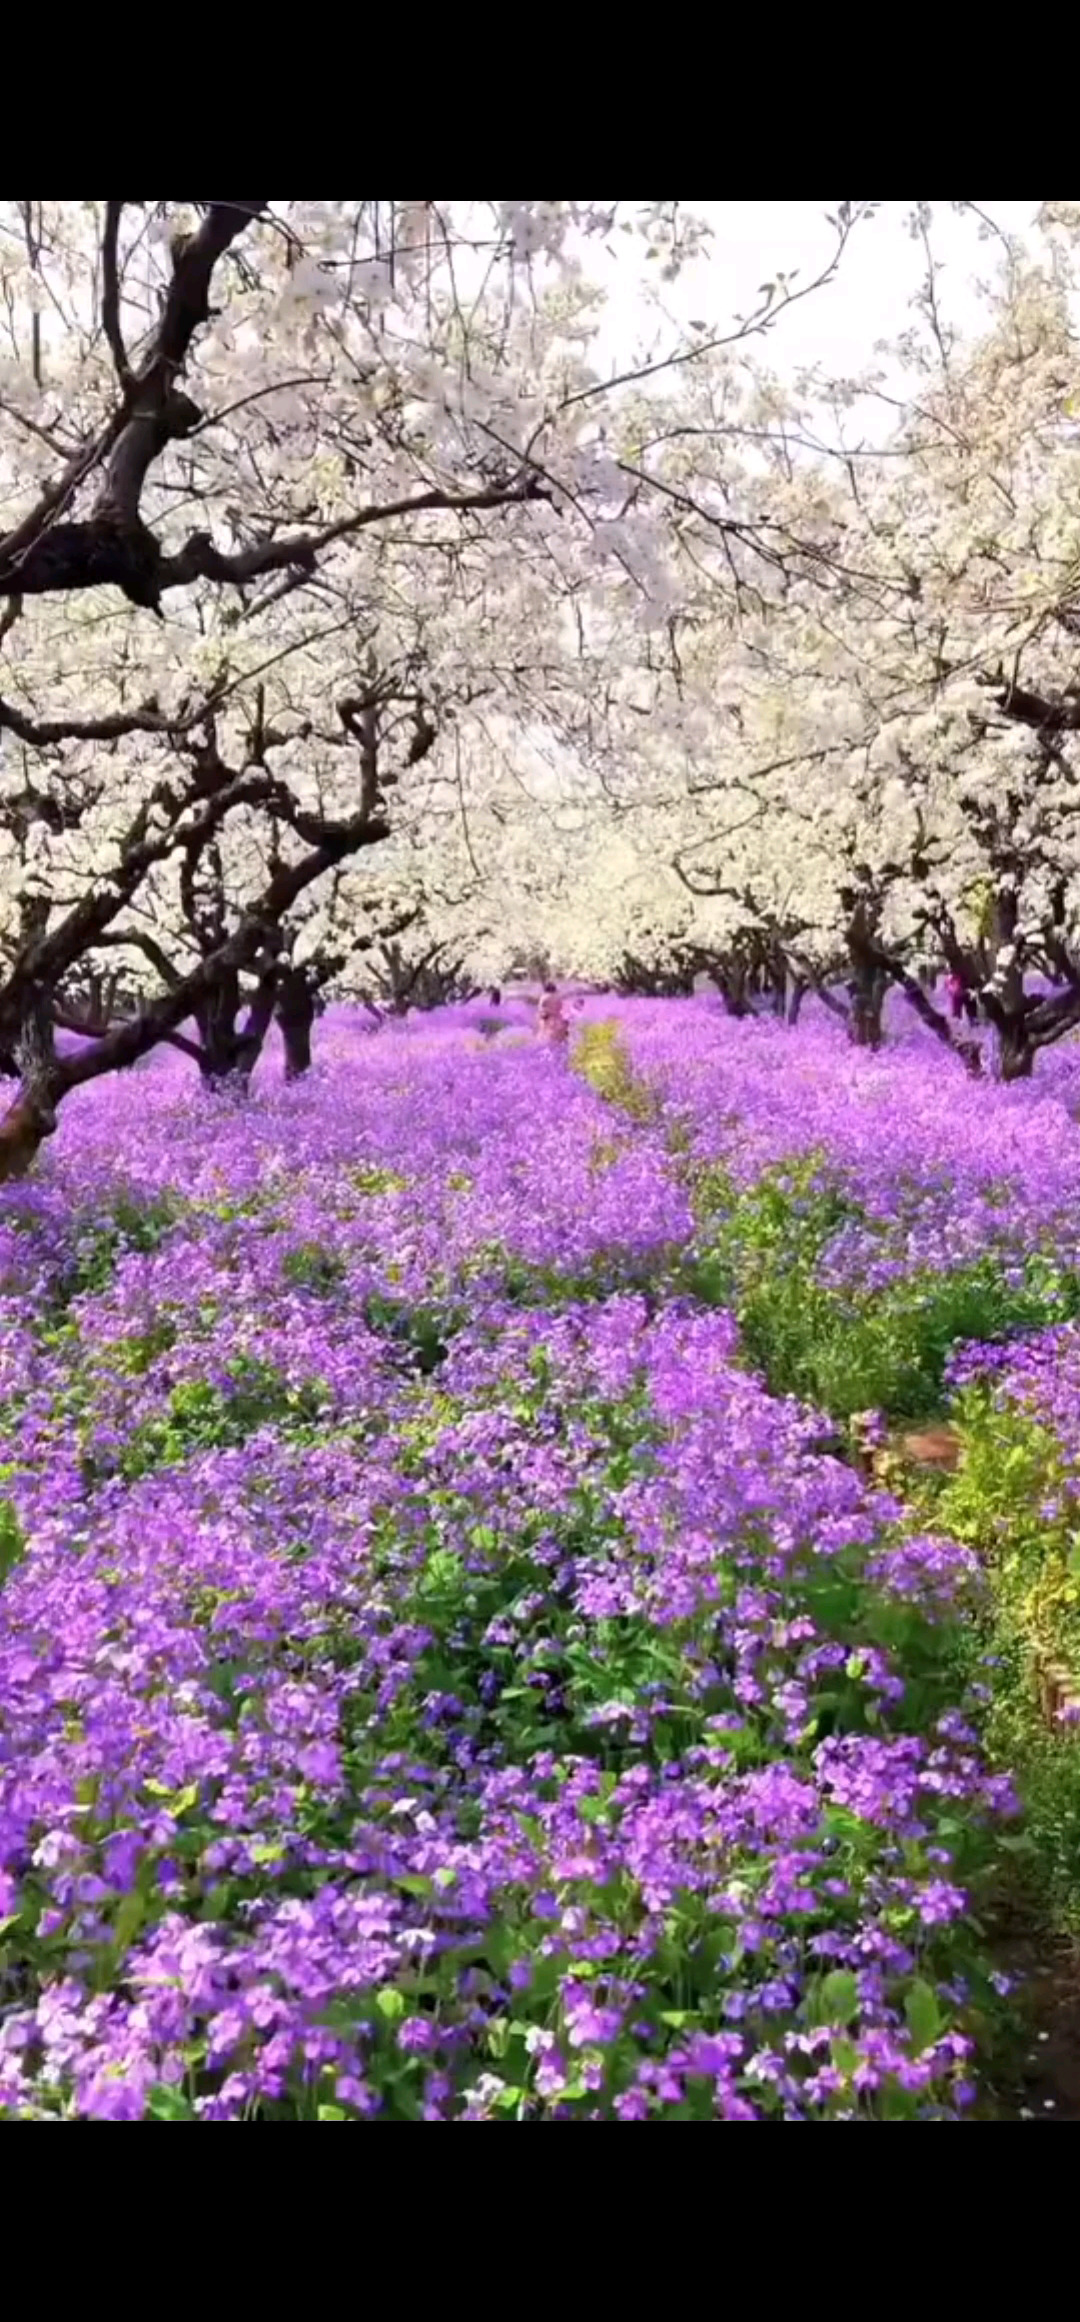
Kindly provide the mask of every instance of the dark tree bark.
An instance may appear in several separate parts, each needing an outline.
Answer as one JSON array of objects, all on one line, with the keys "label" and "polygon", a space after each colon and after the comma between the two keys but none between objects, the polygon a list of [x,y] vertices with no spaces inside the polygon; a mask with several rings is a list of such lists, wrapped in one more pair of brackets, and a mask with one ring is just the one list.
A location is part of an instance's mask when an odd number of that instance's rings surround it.
[{"label": "dark tree bark", "polygon": [[198,1036],[197,1053],[200,1073],[205,1084],[210,1088],[221,1087],[238,1079],[240,1074],[240,1042],[236,1022],[239,1005],[239,976],[226,977],[198,1003],[194,1012]]},{"label": "dark tree bark", "polygon": [[263,959],[253,964],[258,981],[254,995],[248,1002],[242,993],[239,970],[228,971],[215,981],[193,1010],[200,1040],[194,1052],[205,1085],[213,1090],[227,1088],[246,1095],[275,1012],[278,997],[280,936],[276,935]]},{"label": "dark tree bark", "polygon": [[717,975],[712,979],[718,991],[725,1014],[734,1020],[742,1020],[754,1013],[745,989],[745,980],[740,974],[728,976]]},{"label": "dark tree bark", "polygon": [[18,1094],[0,1121],[0,1182],[24,1175],[42,1143],[56,1130],[59,1062],[56,1053],[51,994],[45,986],[33,985],[24,991],[20,1014],[11,1045],[11,1059],[19,1079]]},{"label": "dark tree bark", "polygon": [[998,1076],[1004,1084],[1031,1077],[1034,1066],[1035,1050],[1030,1041],[1022,1018],[1007,1017],[998,1028],[997,1038]]},{"label": "dark tree bark", "polygon": [[1032,1076],[1035,1050],[1031,1021],[1035,1005],[1033,996],[1027,995],[1017,936],[1020,913],[1015,885],[1003,883],[993,900],[986,932],[985,949],[989,960],[998,961],[1003,951],[1012,954],[1004,974],[995,976],[984,997],[985,1012],[996,1034],[996,1075],[1002,1082],[1011,1082]]},{"label": "dark tree bark", "polygon": [[851,985],[850,1037],[853,1045],[878,1050],[883,1043],[883,1009],[887,986],[885,979],[875,975],[864,982],[853,981]]},{"label": "dark tree bark", "polygon": [[[174,246],[172,277],[159,324],[143,363],[133,372],[120,340],[116,276],[116,239],[122,203],[108,203],[102,255],[103,283],[102,319],[117,371],[119,395],[112,414],[95,439],[72,460],[17,528],[0,542],[0,595],[27,595],[116,584],[133,604],[158,610],[162,587],[170,584],[167,558],[141,517],[141,498],[148,471],[170,442],[189,436],[203,414],[177,386],[196,331],[208,320],[211,276],[227,248],[266,209],[265,199],[210,201],[196,232]],[[56,521],[89,476],[104,465],[104,478],[91,516],[83,521]]]},{"label": "dark tree bark", "polygon": [[797,1027],[808,988],[806,981],[795,975],[789,975],[786,984],[784,1007],[785,1022],[793,1029]]},{"label": "dark tree bark", "polygon": [[848,988],[850,1005],[849,1035],[854,1045],[877,1050],[882,1043],[884,1005],[891,977],[888,958],[880,943],[881,901],[873,886],[866,885],[841,892],[841,901],[848,914],[846,941],[850,969]]},{"label": "dark tree bark", "polygon": [[289,964],[279,971],[275,1004],[275,1018],[282,1038],[285,1060],[285,1080],[293,1083],[309,1071],[312,1060],[312,1034],[316,1008],[316,996],[311,979],[304,967]]}]

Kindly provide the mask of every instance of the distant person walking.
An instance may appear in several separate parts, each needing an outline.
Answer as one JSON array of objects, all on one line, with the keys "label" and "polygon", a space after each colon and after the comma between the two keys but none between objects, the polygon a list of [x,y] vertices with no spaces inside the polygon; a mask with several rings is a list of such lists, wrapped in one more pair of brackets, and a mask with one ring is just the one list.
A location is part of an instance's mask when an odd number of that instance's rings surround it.
[{"label": "distant person walking", "polygon": [[969,993],[962,977],[956,974],[950,974],[946,980],[946,988],[952,1020],[957,1023],[966,1018],[969,1024],[976,1023],[978,1011],[974,996]]},{"label": "distant person walking", "polygon": [[554,1049],[565,1048],[569,1038],[569,1026],[561,999],[554,983],[548,982],[544,987],[537,1009],[537,1034],[542,1043]]}]

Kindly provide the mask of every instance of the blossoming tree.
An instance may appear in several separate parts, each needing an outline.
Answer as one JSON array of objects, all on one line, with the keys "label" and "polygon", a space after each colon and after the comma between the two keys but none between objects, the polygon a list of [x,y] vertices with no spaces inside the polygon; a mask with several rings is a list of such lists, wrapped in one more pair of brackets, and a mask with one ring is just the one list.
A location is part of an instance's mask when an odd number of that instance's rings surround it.
[{"label": "blossoming tree", "polygon": [[[716,378],[736,347],[811,286],[769,285],[756,312],[736,324],[692,323],[612,377],[594,354],[610,247],[641,254],[666,279],[702,244],[702,229],[680,204],[244,202],[7,204],[1,249],[7,338],[0,361],[0,836],[4,897],[0,1048],[18,1067],[21,1090],[0,1136],[4,1172],[26,1165],[72,1087],[132,1061],[194,1019],[213,1064],[257,1033],[237,980],[253,975],[262,1014],[286,969],[285,917],[336,866],[386,838],[406,775],[477,698],[529,723],[582,726],[587,676],[625,626],[656,629],[681,585],[671,526],[687,515],[681,495],[642,455],[642,421],[662,379]],[[60,1056],[53,1029],[113,949],[139,959],[139,1007]],[[155,897],[177,897],[197,946],[183,972],[167,977],[151,950]],[[770,564],[772,516],[748,481],[745,508],[719,528],[731,557]],[[262,852],[265,878],[219,879],[215,864]],[[865,205],[840,205],[830,275]],[[581,608],[594,590],[600,610],[592,630]],[[375,752],[364,720],[381,723]]]},{"label": "blossoming tree", "polygon": [[[876,1042],[887,987],[899,984],[942,1045],[978,1062],[965,1024],[957,1028],[927,990],[919,970],[944,963],[989,1025],[1003,1076],[1028,1073],[1037,1050],[1080,1022],[1080,860],[1076,814],[1080,557],[1080,379],[1073,328],[1078,217],[1071,205],[1048,204],[1040,249],[1000,244],[985,330],[966,345],[946,325],[926,206],[912,220],[928,251],[919,317],[898,350],[902,371],[886,434],[865,432],[867,403],[885,393],[879,378],[786,391],[759,378],[737,398],[729,377],[701,368],[680,399],[658,406],[640,468],[680,511],[672,532],[677,573],[668,647],[621,684],[619,741],[626,803],[643,817],[639,851],[675,868],[697,911],[723,900],[798,970],[843,978],[853,1037]],[[750,484],[738,504],[757,507],[751,550],[729,523],[737,445]]]}]

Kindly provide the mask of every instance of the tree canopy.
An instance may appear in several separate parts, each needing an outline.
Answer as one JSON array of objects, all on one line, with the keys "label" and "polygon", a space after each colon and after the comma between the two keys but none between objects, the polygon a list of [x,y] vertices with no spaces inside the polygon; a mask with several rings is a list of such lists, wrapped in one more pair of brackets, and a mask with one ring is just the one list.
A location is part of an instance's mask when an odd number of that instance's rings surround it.
[{"label": "tree canopy", "polygon": [[[107,202],[8,202],[0,221],[0,1053],[20,1085],[0,1135],[4,1171],[26,1165],[69,1090],[172,1039],[213,1079],[248,1070],[273,1015],[297,1037],[328,989],[385,999],[389,956],[497,981],[523,952],[628,988],[674,988],[710,972],[736,1012],[766,988],[781,1009],[815,982],[873,1040],[890,983],[906,990],[945,1049],[973,1047],[929,993],[925,970],[945,964],[991,1028],[1009,1072],[1080,1019],[1080,893],[1074,807],[1080,726],[1076,205],[1044,204],[1033,243],[987,234],[986,328],[966,343],[950,328],[928,205],[914,205],[926,282],[889,370],[780,382],[767,360],[791,303],[826,290],[855,231],[874,233],[874,203],[837,204],[828,263],[812,283],[775,278],[751,315],[670,323],[662,289],[707,248],[707,227],[682,203]],[[640,359],[613,370],[604,335],[607,294],[630,279],[649,319]]]}]

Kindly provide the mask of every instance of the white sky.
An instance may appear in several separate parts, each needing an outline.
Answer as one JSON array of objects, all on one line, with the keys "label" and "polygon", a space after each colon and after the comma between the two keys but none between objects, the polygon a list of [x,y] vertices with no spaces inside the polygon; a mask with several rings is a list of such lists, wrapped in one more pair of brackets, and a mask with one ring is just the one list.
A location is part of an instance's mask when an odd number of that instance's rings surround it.
[{"label": "white sky", "polygon": [[[877,342],[894,339],[910,322],[910,303],[925,275],[925,255],[906,229],[914,201],[888,201],[853,233],[836,280],[785,314],[765,338],[750,342],[770,368],[784,376],[813,363],[836,375],[860,370],[873,360]],[[687,202],[684,208],[706,218],[714,231],[708,257],[692,266],[661,294],[670,316],[683,324],[691,317],[721,331],[759,304],[759,286],[775,277],[778,267],[790,275],[798,268],[796,288],[813,278],[827,262],[836,238],[826,218],[838,208],[834,200]],[[944,201],[932,203],[931,245],[942,270],[938,289],[946,319],[965,333],[979,329],[979,283],[996,275],[1000,253],[994,241],[981,238],[977,219]],[[615,363],[627,360],[657,335],[657,319],[642,306],[639,276],[621,272],[620,286],[610,290],[609,319],[604,335]],[[1034,224],[1040,201],[985,201],[977,204],[1005,233],[1021,235]]]}]

